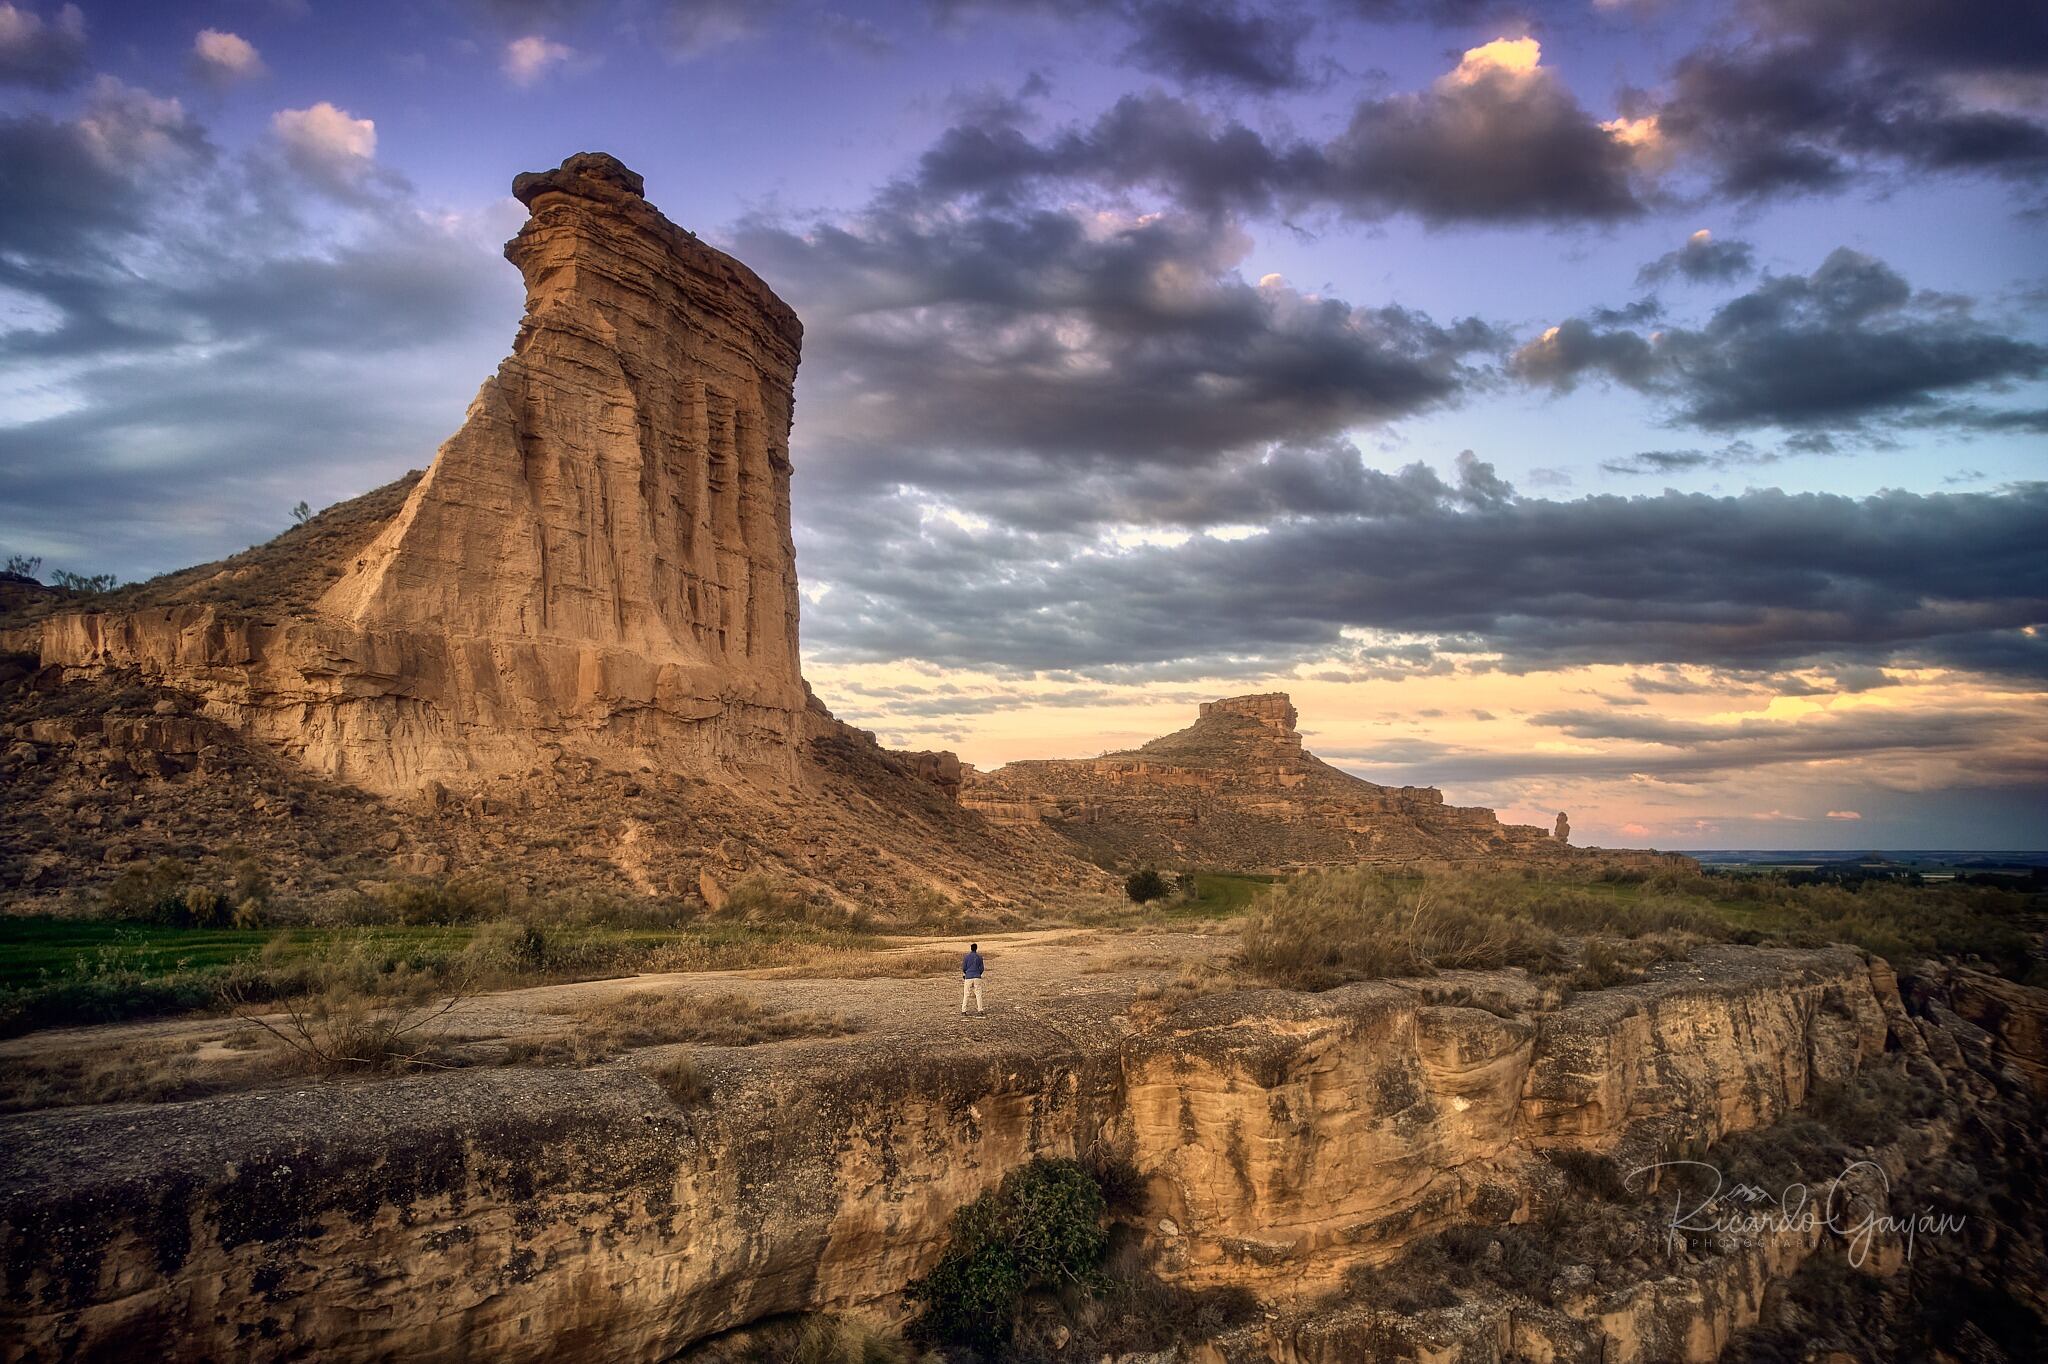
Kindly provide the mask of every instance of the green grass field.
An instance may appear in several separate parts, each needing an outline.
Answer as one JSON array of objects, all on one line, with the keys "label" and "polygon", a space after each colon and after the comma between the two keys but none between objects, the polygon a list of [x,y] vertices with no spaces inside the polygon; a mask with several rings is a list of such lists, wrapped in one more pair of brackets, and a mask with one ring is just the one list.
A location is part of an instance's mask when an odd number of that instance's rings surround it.
[{"label": "green grass field", "polygon": [[[258,955],[275,939],[308,954],[336,935],[332,930],[259,928],[253,929],[186,929],[115,921],[34,917],[0,919],[0,987],[23,987],[47,978],[92,974],[111,963],[146,976],[221,968]],[[427,925],[378,929],[379,938],[388,938],[394,947],[456,952],[466,945],[476,930],[470,926]]]},{"label": "green grass field", "polygon": [[1261,892],[1285,878],[1273,875],[1197,872],[1196,877],[1197,894],[1192,900],[1170,902],[1164,912],[1169,919],[1221,919],[1243,912]]}]

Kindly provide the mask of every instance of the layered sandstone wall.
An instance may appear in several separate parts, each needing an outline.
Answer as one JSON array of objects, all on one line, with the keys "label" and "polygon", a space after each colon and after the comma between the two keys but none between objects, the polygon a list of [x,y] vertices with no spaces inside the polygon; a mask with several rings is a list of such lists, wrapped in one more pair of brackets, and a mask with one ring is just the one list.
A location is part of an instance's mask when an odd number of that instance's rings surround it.
[{"label": "layered sandstone wall", "polygon": [[[821,1310],[901,1316],[901,1289],[943,1249],[949,1215],[1031,1156],[1122,1150],[1148,1186],[1147,1247],[1160,1273],[1188,1284],[1246,1284],[1277,1309],[1310,1302],[1356,1264],[1381,1262],[1439,1228],[1515,1216],[1550,1169],[1545,1149],[1627,1153],[1767,1124],[1882,1053],[1917,1040],[1888,974],[1853,952],[1715,948],[1640,985],[1598,992],[1545,1012],[1516,975],[1357,985],[1314,996],[1258,991],[1211,997],[1147,1024],[1098,999],[961,1046],[912,1040],[791,1043],[761,1055],[701,1048],[708,1098],[680,1106],[628,1062],[582,1072],[482,1071],[134,1108],[0,1119],[0,1236],[7,1248],[1,1327],[12,1359],[116,1359],[142,1338],[180,1359],[657,1360],[710,1335],[779,1314]],[[1311,1358],[1274,1339],[1274,1358]]]},{"label": "layered sandstone wall", "polygon": [[630,770],[644,762],[788,786],[800,778],[799,746],[814,733],[799,672],[797,586],[790,523],[788,439],[801,336],[799,320],[750,270],[669,222],[643,198],[640,178],[608,156],[586,153],[514,184],[532,216],[505,252],[526,279],[528,302],[513,351],[401,504],[345,562],[306,566],[337,575],[308,601],[295,583],[269,600],[246,601],[231,573],[172,594],[129,594],[110,608],[60,611],[9,641],[69,670],[132,669],[203,698],[211,713],[325,773],[382,793],[408,793],[428,778],[461,783],[546,765],[562,754],[596,757]]}]

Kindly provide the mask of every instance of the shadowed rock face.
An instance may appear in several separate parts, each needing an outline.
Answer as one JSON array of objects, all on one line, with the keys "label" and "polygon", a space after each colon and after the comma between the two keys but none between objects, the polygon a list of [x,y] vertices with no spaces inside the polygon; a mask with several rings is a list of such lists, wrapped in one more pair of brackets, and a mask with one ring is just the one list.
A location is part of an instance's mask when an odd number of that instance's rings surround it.
[{"label": "shadowed rock face", "polygon": [[1131,750],[1090,759],[1017,761],[987,773],[969,773],[961,802],[1002,823],[1051,827],[1093,855],[1174,865],[1254,871],[1325,865],[1462,868],[1539,863],[1547,867],[1690,866],[1689,858],[1630,850],[1572,849],[1563,836],[1534,826],[1503,825],[1489,808],[1449,806],[1435,787],[1383,787],[1343,772],[1305,750],[1291,699],[1282,692],[1204,702],[1194,725]]}]

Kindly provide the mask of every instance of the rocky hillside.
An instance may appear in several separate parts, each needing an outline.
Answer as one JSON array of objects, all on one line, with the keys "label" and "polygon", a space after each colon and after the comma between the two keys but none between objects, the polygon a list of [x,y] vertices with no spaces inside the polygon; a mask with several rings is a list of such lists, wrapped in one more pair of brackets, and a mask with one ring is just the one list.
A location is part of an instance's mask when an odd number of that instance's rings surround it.
[{"label": "rocky hillside", "polygon": [[1501,823],[1491,809],[1448,806],[1437,788],[1383,787],[1346,774],[1305,750],[1290,697],[1273,692],[1204,703],[1194,725],[1131,750],[1089,759],[1018,761],[986,773],[970,772],[963,788],[962,803],[1003,825],[1055,830],[1085,855],[1107,864],[1146,863],[1217,870],[1272,871],[1327,864],[1455,870],[1519,864],[1557,871],[1691,866],[1690,859],[1635,850],[1579,849],[1568,844],[1563,814],[1555,831]]}]

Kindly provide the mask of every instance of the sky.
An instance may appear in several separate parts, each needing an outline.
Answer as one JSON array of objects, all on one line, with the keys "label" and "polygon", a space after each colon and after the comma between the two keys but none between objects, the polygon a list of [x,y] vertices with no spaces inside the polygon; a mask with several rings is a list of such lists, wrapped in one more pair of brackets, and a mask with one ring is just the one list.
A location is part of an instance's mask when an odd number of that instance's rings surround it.
[{"label": "sky", "polygon": [[300,499],[320,508],[425,465],[512,342],[522,292],[500,249],[523,220],[510,178],[604,149],[644,175],[652,203],[757,270],[807,323],[791,451],[807,677],[834,712],[899,747],[950,747],[977,764],[1115,750],[1182,726],[1213,696],[1288,690],[1312,749],[1356,774],[1543,824],[1564,809],[1580,843],[1668,847],[2044,847],[2048,811],[2048,7],[1997,0],[915,0],[877,5],[796,0],[0,0],[0,552],[129,580],[219,557],[278,532]]}]

